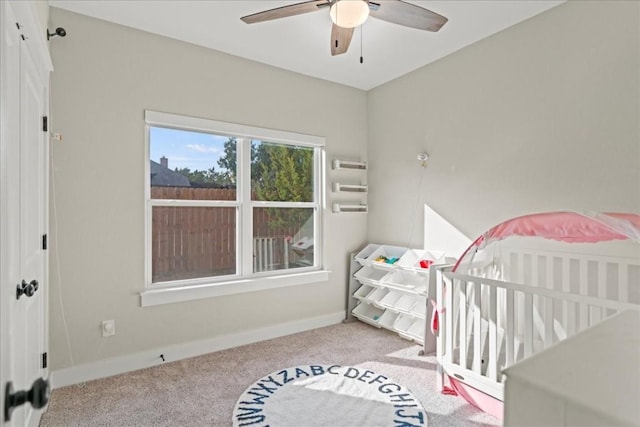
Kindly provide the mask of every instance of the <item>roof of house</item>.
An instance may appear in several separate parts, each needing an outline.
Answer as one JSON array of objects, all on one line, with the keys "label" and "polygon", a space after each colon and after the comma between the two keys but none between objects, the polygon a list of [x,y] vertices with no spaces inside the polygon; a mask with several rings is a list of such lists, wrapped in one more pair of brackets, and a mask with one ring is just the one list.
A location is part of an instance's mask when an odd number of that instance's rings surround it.
[{"label": "roof of house", "polygon": [[191,187],[190,182],[188,178],[150,159],[150,166],[151,186],[161,186],[184,187]]}]

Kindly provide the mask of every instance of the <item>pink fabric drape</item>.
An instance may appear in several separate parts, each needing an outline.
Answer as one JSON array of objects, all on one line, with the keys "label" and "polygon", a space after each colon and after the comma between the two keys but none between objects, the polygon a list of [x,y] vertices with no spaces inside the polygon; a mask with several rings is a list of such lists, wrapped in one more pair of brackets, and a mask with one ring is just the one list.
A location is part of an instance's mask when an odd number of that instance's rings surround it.
[{"label": "pink fabric drape", "polygon": [[550,212],[532,214],[513,218],[493,227],[475,240],[459,259],[453,270],[456,271],[459,266],[470,252],[478,248],[482,248],[494,241],[502,240],[511,236],[523,236],[538,237],[570,243],[594,243],[602,241],[632,239],[640,242],[640,215],[633,213],[597,213],[585,214],[573,212]]}]

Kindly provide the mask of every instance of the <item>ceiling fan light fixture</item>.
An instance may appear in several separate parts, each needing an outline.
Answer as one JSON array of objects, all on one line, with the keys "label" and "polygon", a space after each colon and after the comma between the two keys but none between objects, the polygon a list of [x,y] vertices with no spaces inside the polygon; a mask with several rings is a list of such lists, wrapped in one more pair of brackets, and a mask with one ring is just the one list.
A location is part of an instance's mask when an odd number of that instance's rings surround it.
[{"label": "ceiling fan light fixture", "polygon": [[338,0],[330,7],[330,16],[334,24],[335,24],[343,28],[353,28],[361,25],[365,22],[369,15],[369,6],[367,0]]}]

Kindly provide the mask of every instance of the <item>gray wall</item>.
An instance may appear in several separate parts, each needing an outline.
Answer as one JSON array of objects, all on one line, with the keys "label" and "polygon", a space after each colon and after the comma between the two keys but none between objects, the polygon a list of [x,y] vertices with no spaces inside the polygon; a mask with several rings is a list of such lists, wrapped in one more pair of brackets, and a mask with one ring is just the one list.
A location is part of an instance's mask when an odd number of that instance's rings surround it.
[{"label": "gray wall", "polygon": [[[51,232],[52,236],[50,325],[52,369],[70,366],[60,302],[61,296],[75,365],[150,349],[213,337],[344,311],[348,254],[366,241],[366,215],[326,214],[326,267],[332,271],[329,282],[152,307],[140,308],[138,293],[144,289],[144,109],[149,109],[326,137],[327,159],[342,158],[357,160],[366,158],[366,92],[285,71],[169,39],[52,8],[50,22],[63,23],[68,37],[50,44],[55,70],[52,76],[52,131],[63,134],[63,141],[52,144]],[[101,320],[116,319],[116,335],[104,341],[100,333]]]},{"label": "gray wall", "polygon": [[[422,212],[415,212],[426,203],[471,239],[491,226],[513,216],[539,211],[558,210],[640,211],[639,73],[640,65],[639,2],[574,1],[568,2],[369,92],[368,100],[370,213],[368,217],[368,240],[422,247]],[[415,155],[425,149],[431,156],[424,170]]]}]

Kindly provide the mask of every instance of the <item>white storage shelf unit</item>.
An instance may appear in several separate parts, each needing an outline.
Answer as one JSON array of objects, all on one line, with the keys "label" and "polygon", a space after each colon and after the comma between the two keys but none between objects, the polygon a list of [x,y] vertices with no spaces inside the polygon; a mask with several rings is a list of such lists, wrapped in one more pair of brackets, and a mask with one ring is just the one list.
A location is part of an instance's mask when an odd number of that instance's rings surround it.
[{"label": "white storage shelf unit", "polygon": [[395,331],[404,338],[423,344],[426,324],[426,300],[429,276],[429,266],[442,260],[444,253],[433,251],[419,250],[387,245],[369,244],[355,256],[355,260],[362,266],[353,276],[361,284],[352,296],[359,301],[352,314],[365,323]]}]

